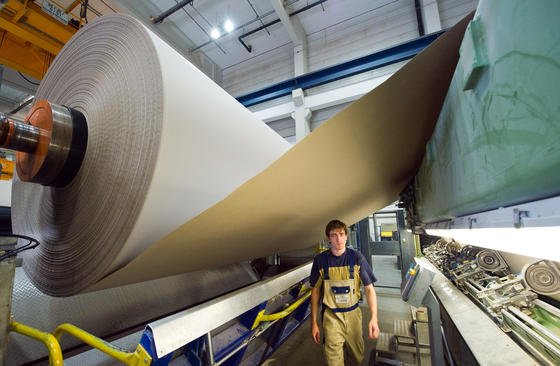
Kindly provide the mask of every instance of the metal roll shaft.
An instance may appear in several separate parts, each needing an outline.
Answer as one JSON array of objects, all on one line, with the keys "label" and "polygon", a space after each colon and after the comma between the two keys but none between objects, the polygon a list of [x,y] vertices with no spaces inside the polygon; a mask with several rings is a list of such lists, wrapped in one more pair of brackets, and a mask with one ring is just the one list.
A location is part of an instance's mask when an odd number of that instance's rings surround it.
[{"label": "metal roll shaft", "polygon": [[85,152],[87,141],[87,127],[85,117],[77,110],[51,103],[45,100],[40,100],[33,106],[24,121],[0,113],[0,147],[16,151],[16,163],[18,175],[22,181],[38,183],[51,186],[64,186],[71,182],[81,165]]},{"label": "metal roll shaft", "polygon": [[36,127],[18,120],[14,118],[10,118],[0,112],[0,146],[3,148],[18,151],[29,153],[33,153],[36,149],[39,142],[40,129]]}]

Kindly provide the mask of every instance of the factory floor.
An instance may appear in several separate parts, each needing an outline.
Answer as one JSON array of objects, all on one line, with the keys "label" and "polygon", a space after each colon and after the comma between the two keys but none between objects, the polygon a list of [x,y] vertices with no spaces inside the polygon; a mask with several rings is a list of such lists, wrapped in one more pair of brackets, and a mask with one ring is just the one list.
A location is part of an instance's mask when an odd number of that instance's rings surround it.
[{"label": "factory floor", "polygon": [[[380,332],[393,333],[394,320],[411,320],[410,306],[401,300],[399,288],[380,287],[384,286],[400,286],[400,271],[397,266],[397,256],[374,256],[373,261],[374,271],[378,280],[376,290],[378,302],[378,313]],[[322,347],[313,342],[310,335],[310,320],[308,319],[283,345],[267,359],[263,365],[272,366],[303,365],[313,366],[325,365]],[[376,341],[367,339],[367,323],[369,319],[369,310],[365,302],[361,306],[364,321],[363,326],[365,339],[365,356],[363,365],[374,365],[375,351]],[[397,358],[406,364],[415,365],[413,353],[398,353]]]}]

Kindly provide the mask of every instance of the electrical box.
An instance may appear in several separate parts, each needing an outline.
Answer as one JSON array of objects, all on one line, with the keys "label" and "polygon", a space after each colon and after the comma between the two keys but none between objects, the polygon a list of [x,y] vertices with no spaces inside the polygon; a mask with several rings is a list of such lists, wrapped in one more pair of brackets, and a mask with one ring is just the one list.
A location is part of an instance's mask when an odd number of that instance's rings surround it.
[{"label": "electrical box", "polygon": [[403,288],[401,294],[403,300],[413,306],[418,307],[422,306],[422,302],[433,280],[435,273],[430,270],[429,269],[418,264],[412,264],[407,272]]}]

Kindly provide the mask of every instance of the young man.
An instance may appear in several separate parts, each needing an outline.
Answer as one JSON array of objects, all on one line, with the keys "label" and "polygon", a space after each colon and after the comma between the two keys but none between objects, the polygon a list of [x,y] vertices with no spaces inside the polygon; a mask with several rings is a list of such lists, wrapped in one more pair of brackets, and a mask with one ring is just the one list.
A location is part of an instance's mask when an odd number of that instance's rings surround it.
[{"label": "young man", "polygon": [[359,365],[364,357],[364,342],[362,332],[362,314],[358,304],[361,295],[359,286],[364,285],[366,297],[371,315],[368,325],[369,339],[377,339],[379,332],[377,313],[377,300],[373,284],[376,280],[371,267],[360,252],[346,247],[348,230],[345,224],[338,220],[332,220],[326,225],[325,233],[331,245],[331,249],[317,255],[314,259],[310,277],[310,283],[313,288],[311,298],[311,334],[314,341],[319,345],[321,338],[318,323],[318,312],[320,301],[322,296],[323,312],[324,351],[328,366],[344,366],[344,353],[343,346],[346,346]]}]

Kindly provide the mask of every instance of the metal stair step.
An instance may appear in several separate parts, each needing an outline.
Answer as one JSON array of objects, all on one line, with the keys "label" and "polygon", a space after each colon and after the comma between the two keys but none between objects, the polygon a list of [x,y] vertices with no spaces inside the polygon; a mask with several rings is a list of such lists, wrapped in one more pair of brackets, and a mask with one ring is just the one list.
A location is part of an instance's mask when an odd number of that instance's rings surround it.
[{"label": "metal stair step", "polygon": [[[412,353],[416,353],[416,347],[413,345],[408,345],[398,344],[397,347],[397,351],[398,353],[405,352]],[[420,349],[419,347],[419,352],[421,355],[424,354],[430,354],[430,349],[428,348],[421,347]]]},{"label": "metal stair step", "polygon": [[415,336],[412,329],[413,329],[413,325],[412,321],[400,319],[396,319],[393,323],[394,329],[394,333],[396,337],[408,338],[413,340],[414,342]]},{"label": "metal stair step", "polygon": [[431,366],[431,355],[429,354],[425,354],[421,353],[420,358],[420,366]]},{"label": "metal stair step", "polygon": [[382,356],[378,355],[377,355],[373,365],[394,366],[405,366],[405,364],[399,360]]},{"label": "metal stair step", "polygon": [[395,344],[395,342],[393,342],[394,336],[393,334],[381,332],[380,333],[376,343],[376,351],[381,352],[387,353],[394,354],[396,353]]},{"label": "metal stair step", "polygon": [[418,307],[418,308],[411,306],[412,320],[418,322],[428,322],[428,312],[426,307]]},{"label": "metal stair step", "polygon": [[418,337],[418,343],[420,347],[424,346],[429,347],[430,343],[429,329],[429,325],[426,323],[417,323],[416,326],[416,330]]}]

